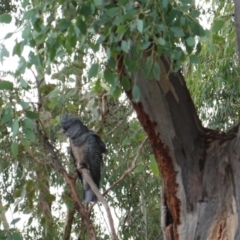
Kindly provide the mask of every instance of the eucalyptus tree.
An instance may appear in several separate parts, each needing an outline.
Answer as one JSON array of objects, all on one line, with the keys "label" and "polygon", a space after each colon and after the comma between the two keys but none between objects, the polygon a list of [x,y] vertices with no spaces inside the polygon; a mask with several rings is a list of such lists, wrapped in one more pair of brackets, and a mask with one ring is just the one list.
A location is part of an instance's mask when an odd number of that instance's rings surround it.
[{"label": "eucalyptus tree", "polygon": [[[19,64],[16,71],[12,73],[13,82],[5,78],[0,84],[2,90],[1,113],[2,157],[10,160],[1,164],[4,190],[2,205],[6,202],[6,206],[15,205],[15,211],[31,213],[29,222],[33,221],[38,227],[27,226],[23,236],[41,236],[45,239],[59,238],[70,239],[70,233],[82,239],[108,239],[97,219],[96,214],[82,203],[69,158],[64,138],[59,129],[59,122],[63,112],[75,113],[94,130],[100,134],[107,143],[109,154],[106,159],[102,178],[103,188],[108,190],[103,193],[119,220],[118,237],[113,234],[113,238],[132,239],[238,239],[240,234],[238,209],[239,205],[238,177],[239,173],[239,139],[238,126],[225,133],[204,127],[203,123],[224,130],[238,120],[237,104],[238,96],[234,83],[238,77],[236,57],[235,32],[228,24],[235,25],[231,18],[233,7],[231,2],[215,2],[210,13],[205,9],[195,6],[191,0],[171,1],[134,1],[122,0],[117,2],[96,0],[92,1],[25,1],[21,3],[17,17],[21,36],[16,41],[12,54],[19,56]],[[15,228],[9,231],[11,227],[3,214],[5,230],[1,233],[6,239],[8,235],[20,236]],[[210,30],[204,29],[199,22],[200,16],[209,17],[209,13],[214,22]],[[0,17],[2,24],[14,21],[14,15],[4,14]],[[2,42],[2,61],[10,55]],[[162,197],[160,193],[161,181],[157,177],[160,171],[163,179]],[[61,189],[62,193],[54,196],[52,188]],[[144,141],[146,133],[153,152]],[[15,33],[8,33],[4,40],[14,37]],[[66,212],[61,210],[61,204],[66,204]],[[218,88],[213,84],[219,76]],[[186,77],[192,96],[189,92],[184,77]],[[192,97],[202,118],[199,118]],[[56,209],[60,210],[58,216],[53,215]],[[236,107],[229,113],[233,103]],[[160,226],[160,203],[162,213]],[[219,56],[229,57],[226,61]],[[226,102],[226,109],[222,106]]]}]

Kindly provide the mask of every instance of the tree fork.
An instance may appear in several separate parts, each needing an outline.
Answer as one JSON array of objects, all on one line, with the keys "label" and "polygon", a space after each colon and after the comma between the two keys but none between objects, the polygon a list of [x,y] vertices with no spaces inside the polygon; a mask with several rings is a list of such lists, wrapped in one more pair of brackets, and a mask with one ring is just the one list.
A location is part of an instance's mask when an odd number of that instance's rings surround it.
[{"label": "tree fork", "polygon": [[[148,136],[164,181],[164,194],[166,202],[167,212],[165,221],[166,225],[164,233],[166,240],[173,240],[239,239],[240,234],[238,227],[239,217],[237,213],[239,203],[240,195],[236,190],[236,186],[240,167],[236,157],[240,154],[238,137],[234,134],[225,134],[203,128],[201,122],[198,117],[192,100],[183,77],[180,72],[174,73],[171,72],[171,64],[165,56],[161,56],[157,60],[161,69],[161,79],[158,81],[151,79],[145,79],[140,70],[139,70],[129,76],[124,67],[124,56],[120,55],[117,59],[117,69],[119,77],[126,76],[139,87],[141,95],[138,103],[134,101],[131,90],[126,92],[137,114],[139,120]],[[143,69],[143,65],[148,57],[143,55],[139,69]],[[235,156],[231,156],[234,152]]]}]

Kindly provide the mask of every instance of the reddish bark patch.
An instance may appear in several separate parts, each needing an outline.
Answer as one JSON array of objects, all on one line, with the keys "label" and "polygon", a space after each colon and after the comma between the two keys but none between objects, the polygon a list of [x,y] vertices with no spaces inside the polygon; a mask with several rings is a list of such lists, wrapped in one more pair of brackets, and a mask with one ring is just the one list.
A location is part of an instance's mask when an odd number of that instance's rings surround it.
[{"label": "reddish bark patch", "polygon": [[[133,106],[137,114],[138,118],[147,134],[155,155],[155,157],[164,180],[165,190],[167,205],[171,212],[174,224],[179,225],[181,224],[180,219],[180,207],[181,203],[179,199],[177,198],[177,194],[178,184],[176,179],[177,173],[174,169],[173,163],[171,158],[169,154],[169,150],[167,146],[164,145],[160,138],[160,135],[155,132],[156,124],[150,120],[148,115],[144,111],[142,103],[137,103],[133,101],[132,97],[131,92],[127,92],[127,94],[132,103]],[[174,239],[179,239],[176,229],[175,228],[174,235]]]}]

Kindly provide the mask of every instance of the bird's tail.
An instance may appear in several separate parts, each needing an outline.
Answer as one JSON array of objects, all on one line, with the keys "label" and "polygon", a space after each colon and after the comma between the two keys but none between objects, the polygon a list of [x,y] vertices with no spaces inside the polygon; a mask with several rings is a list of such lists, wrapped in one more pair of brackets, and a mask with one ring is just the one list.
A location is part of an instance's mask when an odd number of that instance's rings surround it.
[{"label": "bird's tail", "polygon": [[96,196],[92,190],[91,189],[90,187],[89,189],[84,191],[84,202],[86,203],[93,202],[97,202],[98,200]]}]

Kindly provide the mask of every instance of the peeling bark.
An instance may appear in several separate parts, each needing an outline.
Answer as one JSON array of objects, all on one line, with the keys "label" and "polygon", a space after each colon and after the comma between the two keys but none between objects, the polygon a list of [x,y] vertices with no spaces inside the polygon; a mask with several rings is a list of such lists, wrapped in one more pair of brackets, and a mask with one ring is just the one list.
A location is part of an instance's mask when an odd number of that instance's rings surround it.
[{"label": "peeling bark", "polygon": [[[129,75],[123,64],[124,60],[121,55],[117,60],[118,65],[117,68],[120,78],[124,75],[128,76],[140,89],[141,95],[139,102],[134,102],[131,90],[126,92],[137,114],[139,120],[148,135],[153,151],[164,181],[164,192],[166,204],[166,217],[165,221],[166,225],[164,232],[166,240],[173,240],[240,239],[238,223],[239,219],[238,213],[240,192],[236,188],[239,177],[240,165],[239,167],[240,154],[238,149],[239,141],[234,132],[226,134],[203,128],[197,114],[183,77],[180,72],[174,73],[170,73],[171,65],[167,58],[163,56],[158,59],[161,70],[161,79],[158,81],[151,79],[145,79],[140,69],[145,69],[140,65],[139,71]],[[142,56],[142,66],[146,61],[147,56]]]}]

